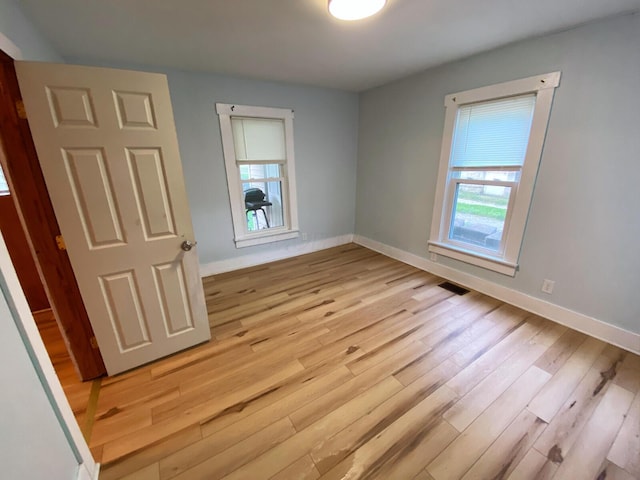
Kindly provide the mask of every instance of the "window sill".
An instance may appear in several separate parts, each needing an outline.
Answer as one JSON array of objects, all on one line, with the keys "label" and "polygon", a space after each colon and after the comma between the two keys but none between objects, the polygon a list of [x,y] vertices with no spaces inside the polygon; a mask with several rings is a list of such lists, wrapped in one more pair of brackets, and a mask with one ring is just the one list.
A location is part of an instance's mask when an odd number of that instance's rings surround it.
[{"label": "window sill", "polygon": [[280,241],[299,237],[299,230],[281,230],[279,231],[268,231],[264,233],[253,234],[235,238],[236,248],[241,248],[258,245]]},{"label": "window sill", "polygon": [[428,251],[435,253],[467,263],[513,277],[517,271],[518,265],[515,263],[508,262],[502,259],[481,254],[438,242],[429,241]]}]

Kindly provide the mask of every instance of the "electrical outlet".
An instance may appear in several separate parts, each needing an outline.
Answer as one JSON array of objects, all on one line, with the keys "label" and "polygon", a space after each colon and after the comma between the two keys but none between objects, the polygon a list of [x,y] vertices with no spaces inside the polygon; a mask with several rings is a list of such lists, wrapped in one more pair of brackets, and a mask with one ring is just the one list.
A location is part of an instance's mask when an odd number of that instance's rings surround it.
[{"label": "electrical outlet", "polygon": [[302,235],[302,240],[304,241],[308,240],[308,234],[307,232],[303,232]]},{"label": "electrical outlet", "polygon": [[554,288],[555,282],[555,281],[547,279],[544,279],[541,289],[543,293],[552,294]]},{"label": "electrical outlet", "polygon": [[437,262],[438,257],[436,253],[431,253],[430,256],[430,260],[433,262]]}]

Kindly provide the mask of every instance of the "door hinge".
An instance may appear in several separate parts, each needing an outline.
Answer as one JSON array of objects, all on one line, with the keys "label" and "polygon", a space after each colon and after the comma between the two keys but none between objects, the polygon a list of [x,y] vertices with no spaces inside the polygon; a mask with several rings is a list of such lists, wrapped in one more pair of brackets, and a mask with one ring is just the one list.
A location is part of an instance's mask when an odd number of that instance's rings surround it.
[{"label": "door hinge", "polygon": [[90,337],[89,342],[92,348],[95,349],[99,349],[97,340],[95,336],[91,336],[93,337]]},{"label": "door hinge", "polygon": [[57,246],[59,250],[64,251],[66,250],[66,245],[64,239],[62,235],[56,235],[55,239],[56,243]]},{"label": "door hinge", "polygon": [[16,106],[16,110],[18,118],[27,120],[27,115],[23,100],[16,100],[15,104]]}]

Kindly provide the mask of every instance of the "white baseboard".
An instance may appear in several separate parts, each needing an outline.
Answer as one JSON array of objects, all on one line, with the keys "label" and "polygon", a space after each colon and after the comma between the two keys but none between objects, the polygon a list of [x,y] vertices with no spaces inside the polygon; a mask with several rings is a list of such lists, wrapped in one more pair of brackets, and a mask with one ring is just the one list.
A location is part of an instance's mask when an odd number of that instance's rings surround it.
[{"label": "white baseboard", "polygon": [[607,342],[629,351],[640,354],[640,334],[631,332],[588,316],[480,278],[434,262],[422,257],[359,235],[354,235],[354,242],[375,251],[428,272],[482,293],[535,314]]},{"label": "white baseboard", "polygon": [[200,273],[201,277],[206,277],[212,275],[245,268],[285,259],[353,242],[353,234],[345,235],[300,243],[280,249],[254,254],[246,255],[224,260],[212,262],[200,265]]}]

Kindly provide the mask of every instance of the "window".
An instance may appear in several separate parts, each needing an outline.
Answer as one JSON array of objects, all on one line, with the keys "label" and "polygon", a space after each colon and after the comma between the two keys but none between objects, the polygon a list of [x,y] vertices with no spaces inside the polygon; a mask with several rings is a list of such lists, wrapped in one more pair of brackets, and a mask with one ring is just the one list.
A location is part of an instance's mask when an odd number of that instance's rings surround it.
[{"label": "window", "polygon": [[543,145],[555,87],[559,84],[560,72],[547,74],[449,95],[445,99],[445,125],[429,247],[429,251],[509,275],[515,275],[519,254]]},{"label": "window", "polygon": [[7,195],[9,195],[9,189],[8,184],[1,167],[0,168],[0,196]]},{"label": "window", "polygon": [[236,247],[244,247],[298,237],[298,230],[293,143],[293,111],[286,109],[217,104],[217,112],[219,116],[235,237]]}]

